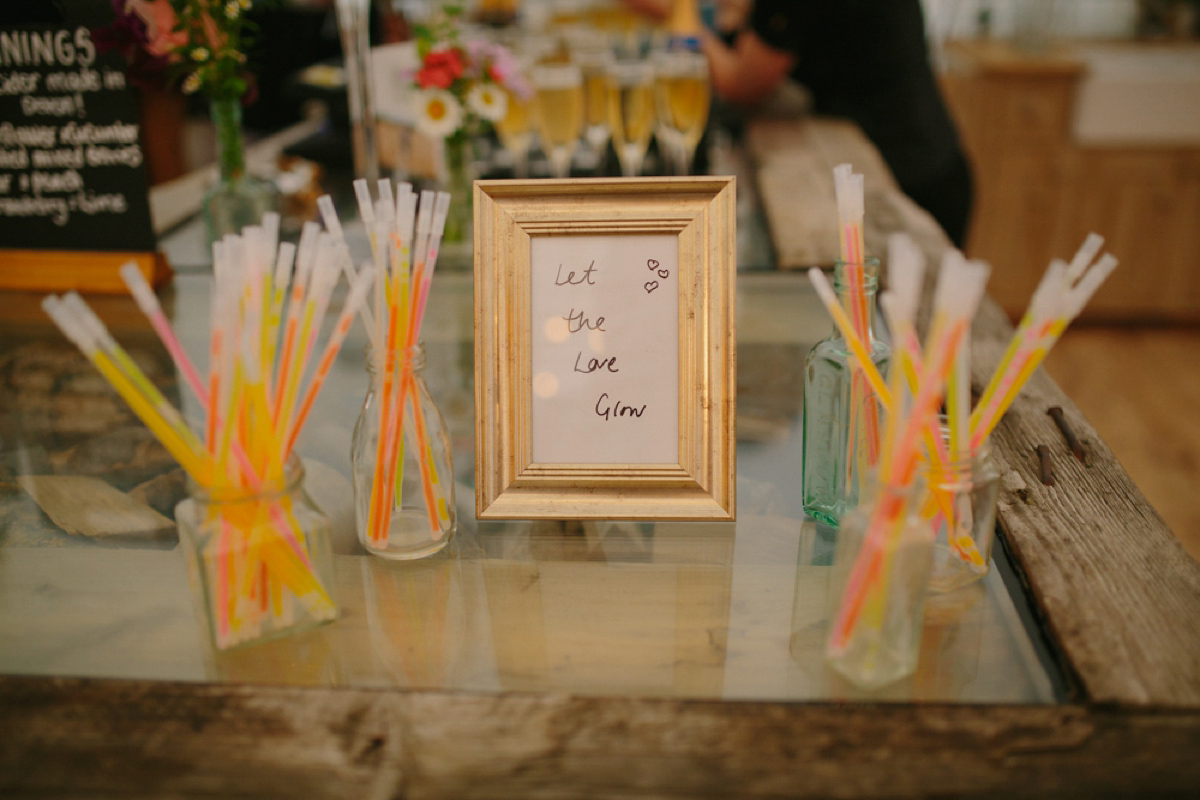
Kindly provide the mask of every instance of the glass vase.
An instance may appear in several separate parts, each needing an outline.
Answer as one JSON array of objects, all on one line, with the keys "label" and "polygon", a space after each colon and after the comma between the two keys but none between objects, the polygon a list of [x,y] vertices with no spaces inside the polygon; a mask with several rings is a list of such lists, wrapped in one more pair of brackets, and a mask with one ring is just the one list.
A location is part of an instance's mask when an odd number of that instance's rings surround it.
[{"label": "glass vase", "polygon": [[392,366],[393,382],[382,381],[373,355],[368,357],[369,388],[353,434],[351,457],[354,487],[357,532],[360,543],[370,553],[391,559],[404,560],[421,558],[438,552],[448,544],[457,526],[452,453],[444,420],[429,394],[424,377],[425,358],[421,344],[395,353],[394,362],[383,364],[385,373]]},{"label": "glass vase", "polygon": [[451,194],[442,242],[443,245],[457,245],[471,243],[473,231],[473,183],[475,178],[472,140],[468,134],[458,133],[443,140],[443,154],[440,180],[441,188]]},{"label": "glass vase", "polygon": [[273,183],[249,175],[245,168],[245,152],[240,99],[236,98],[211,99],[210,107],[217,138],[217,160],[219,175],[217,182],[210,187],[203,198],[202,207],[209,243],[229,234],[239,233],[245,226],[258,224],[265,213],[276,210],[278,203],[278,192]]},{"label": "glass vase", "polygon": [[[803,403],[803,432],[801,481],[804,513],[818,521],[836,527],[842,515],[857,504],[863,476],[878,463],[883,423],[881,405],[850,355],[846,341],[835,327],[834,332],[811,349],[805,360]],[[846,280],[846,266],[841,260],[835,264],[834,287],[840,302],[848,308],[855,304],[864,313],[871,359],[882,375],[886,376],[891,351],[889,345],[876,337],[874,331],[874,311],[879,265],[877,259],[867,259],[863,269],[864,279],[860,287],[851,287]]]},{"label": "glass vase", "polygon": [[269,480],[256,490],[237,488],[208,490],[193,487],[190,497],[178,504],[175,511],[196,611],[215,649],[221,651],[249,643],[305,630],[336,618],[338,613],[334,593],[334,569],[329,520],[318,510],[303,488],[304,471],[299,459],[293,456],[277,480]]},{"label": "glass vase", "polygon": [[1000,475],[992,457],[990,446],[985,439],[984,445],[972,452],[948,455],[943,464],[936,459],[922,463],[923,477],[930,491],[921,512],[934,533],[933,568],[929,589],[938,592],[948,592],[981,579],[988,571],[994,538]]},{"label": "glass vase", "polygon": [[915,672],[921,640],[924,609],[932,563],[933,533],[919,512],[924,493],[915,487],[883,486],[873,498],[845,514],[839,527],[830,586],[831,622],[825,658],[835,670],[861,689],[876,690]]}]

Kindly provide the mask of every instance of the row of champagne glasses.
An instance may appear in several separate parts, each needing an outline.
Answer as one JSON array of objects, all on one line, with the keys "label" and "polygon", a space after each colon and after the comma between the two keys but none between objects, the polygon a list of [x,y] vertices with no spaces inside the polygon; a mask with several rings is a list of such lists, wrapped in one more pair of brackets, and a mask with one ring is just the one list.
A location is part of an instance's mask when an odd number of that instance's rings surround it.
[{"label": "row of champagne glasses", "polygon": [[676,174],[688,174],[696,147],[707,124],[710,96],[707,61],[701,54],[689,52],[665,52],[648,59],[619,60],[592,54],[572,61],[534,64],[528,71],[533,97],[526,100],[510,93],[507,115],[494,126],[502,145],[516,160],[518,175],[524,172],[535,126],[555,177],[566,178],[581,137],[596,154],[602,153],[610,138],[625,176],[639,175],[651,135],[655,135],[663,154]]}]

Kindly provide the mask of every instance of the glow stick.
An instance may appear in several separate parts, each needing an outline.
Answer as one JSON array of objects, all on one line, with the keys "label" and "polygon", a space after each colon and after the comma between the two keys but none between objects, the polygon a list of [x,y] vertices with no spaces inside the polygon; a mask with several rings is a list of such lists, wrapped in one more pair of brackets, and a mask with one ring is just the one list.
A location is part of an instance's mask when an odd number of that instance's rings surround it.
[{"label": "glow stick", "polygon": [[131,261],[120,267],[120,274],[139,307],[151,323],[162,342],[168,351],[201,405],[207,405],[207,393],[196,369],[169,324],[154,292],[146,281],[135,262]]},{"label": "glow stick", "polygon": [[[352,260],[336,210],[329,195],[318,198],[318,207],[329,234],[337,246],[338,265],[346,276],[348,284],[353,285],[357,274]],[[372,230],[375,215],[370,208],[370,196],[364,179],[358,179],[354,183],[360,206],[360,213],[363,209],[364,191],[366,202],[366,211],[363,215],[363,220],[371,237],[371,246],[373,255],[378,248]],[[373,346],[377,346],[374,317],[369,309],[364,304],[360,309],[364,326]]]},{"label": "glow stick", "polygon": [[[1049,318],[1041,321],[1036,318],[1022,337],[1004,375],[996,373],[988,387],[993,390],[986,405],[982,399],[971,419],[971,441],[980,444],[991,432],[1057,340],[1119,263],[1111,254],[1106,254],[1084,273],[1076,285],[1043,300]],[[1028,345],[1028,352],[1022,357],[1020,343]],[[1064,278],[1069,267],[1063,272]]]},{"label": "glow stick", "polygon": [[298,338],[302,345],[295,349],[287,383],[284,389],[282,405],[276,408],[275,419],[275,434],[281,441],[285,437],[287,421],[291,417],[299,385],[305,371],[308,358],[320,329],[321,321],[333,284],[338,279],[335,262],[338,258],[334,241],[328,233],[320,233],[318,237],[317,253],[305,302]]},{"label": "glow stick", "polygon": [[299,320],[315,258],[314,247],[320,231],[316,223],[309,222],[304,225],[297,254],[296,273],[293,281],[284,339],[275,387],[275,394],[272,409],[278,424],[282,408],[284,392],[291,370]]},{"label": "glow stick", "polygon": [[265,376],[268,394],[272,395],[273,378],[284,302],[287,296],[288,285],[291,281],[297,247],[291,243],[285,243],[279,246],[274,274],[273,289],[264,327],[264,359],[266,367]]},{"label": "glow stick", "polygon": [[862,341],[858,337],[845,311],[837,300],[835,292],[820,269],[812,267],[808,272],[809,278],[822,302],[841,332],[867,380],[886,410],[891,409],[893,398],[877,368],[871,360]]},{"label": "glow stick", "polygon": [[271,211],[264,214],[260,223],[264,232],[263,245],[263,257],[264,263],[268,264],[272,262],[279,246],[279,231],[281,218],[279,213]]},{"label": "glow stick", "polygon": [[204,455],[202,445],[190,431],[176,411],[163,401],[145,396],[138,384],[142,382],[154,388],[142,374],[138,383],[122,372],[112,358],[103,352],[94,327],[80,315],[70,297],[60,299],[51,295],[43,300],[42,307],[60,329],[97,368],[129,406],[194,480],[205,483],[209,478],[211,467]]},{"label": "glow stick", "polygon": [[415,344],[420,325],[423,320],[427,298],[430,290],[433,274],[437,261],[438,251],[443,234],[451,197],[448,192],[439,192],[436,197],[436,203],[431,224],[431,232],[426,252],[423,259],[427,266],[420,290],[419,301],[416,318],[416,331],[413,336],[412,344]]},{"label": "glow stick", "polygon": [[374,208],[367,179],[360,179],[353,180],[353,186],[359,211],[360,218],[367,231],[373,256],[379,244],[373,236],[375,219]]},{"label": "glow stick", "polygon": [[1005,377],[1019,348],[1025,341],[1033,325],[1048,314],[1056,296],[1063,291],[1067,264],[1055,258],[1050,264],[1032,297],[1031,301],[990,381],[979,399],[977,408],[984,408],[990,405],[998,385]]}]

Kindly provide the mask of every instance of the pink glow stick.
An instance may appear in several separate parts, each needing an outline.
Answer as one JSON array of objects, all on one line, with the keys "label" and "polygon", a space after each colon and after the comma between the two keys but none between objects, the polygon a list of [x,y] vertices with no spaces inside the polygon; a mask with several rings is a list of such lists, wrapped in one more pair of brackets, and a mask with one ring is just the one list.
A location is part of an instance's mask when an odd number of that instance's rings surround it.
[{"label": "pink glow stick", "polygon": [[120,274],[139,307],[151,323],[162,342],[184,375],[186,381],[201,404],[207,407],[208,401],[208,394],[196,369],[173,331],[155,294],[134,262],[130,261],[120,268]]}]

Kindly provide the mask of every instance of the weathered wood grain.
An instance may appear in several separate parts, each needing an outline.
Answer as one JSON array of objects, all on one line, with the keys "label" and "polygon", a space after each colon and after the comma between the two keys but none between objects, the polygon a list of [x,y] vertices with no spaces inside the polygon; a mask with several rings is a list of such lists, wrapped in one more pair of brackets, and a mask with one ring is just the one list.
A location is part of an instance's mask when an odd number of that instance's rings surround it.
[{"label": "weathered wood grain", "polygon": [[751,704],[647,699],[587,699],[562,696],[407,693],[5,678],[0,679],[0,794],[12,798],[54,796],[324,798],[701,798],[986,796],[990,797],[1193,796],[1200,783],[1200,713],[1148,710],[1132,713],[1077,707]]},{"label": "weathered wood grain", "polygon": [[[1016,473],[1024,487],[1004,493],[999,519],[1012,550],[1024,570],[1049,627],[1081,679],[1089,698],[1096,702],[1200,707],[1200,565],[1191,559],[1088,422],[1043,370],[1037,372],[993,434],[993,445],[1003,472]],[[985,382],[1004,350],[1009,325],[997,306],[989,303],[982,311],[976,327],[974,379]],[[1060,404],[1069,423],[1088,448],[1088,466],[1074,459],[1046,409]],[[1055,463],[1056,485],[1044,487],[1037,477],[1037,463],[1031,448],[1037,444],[1049,445]]]}]

